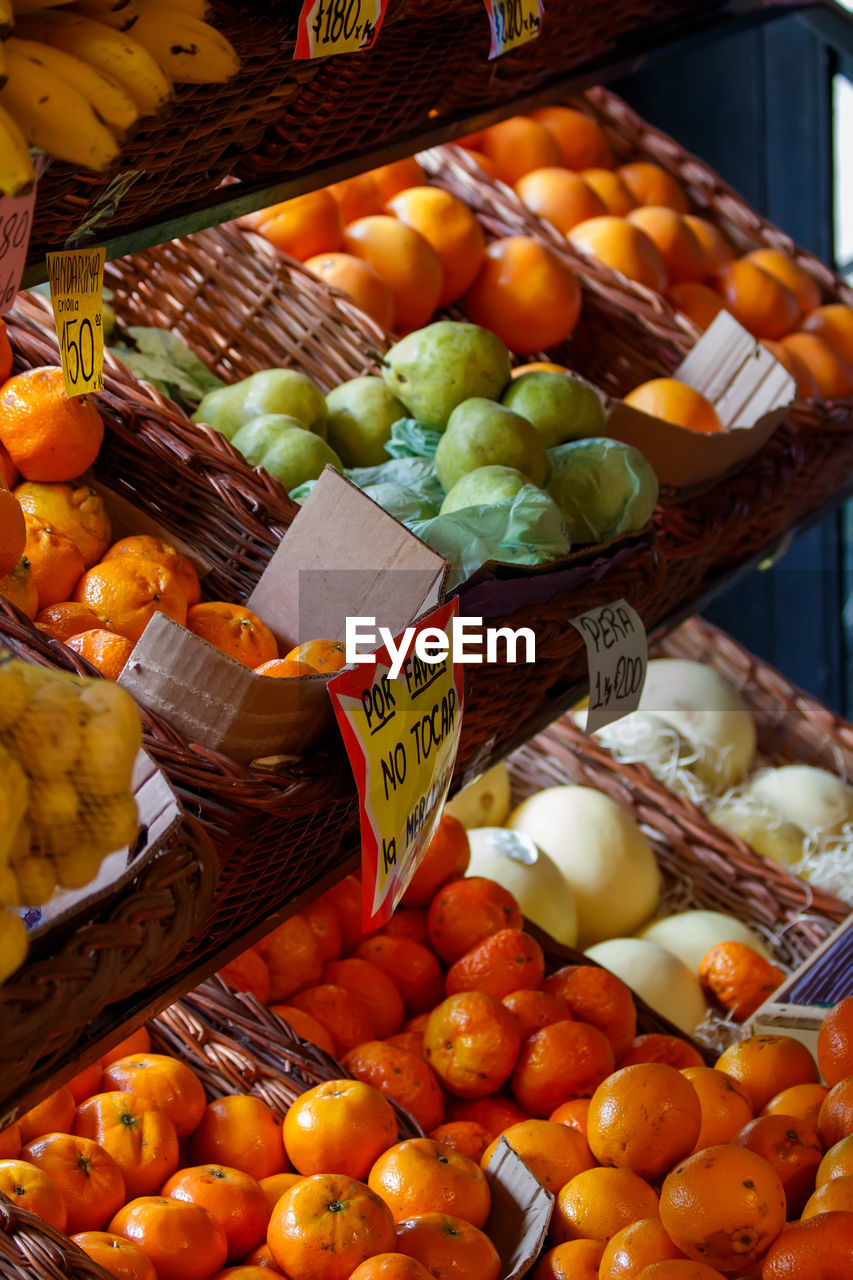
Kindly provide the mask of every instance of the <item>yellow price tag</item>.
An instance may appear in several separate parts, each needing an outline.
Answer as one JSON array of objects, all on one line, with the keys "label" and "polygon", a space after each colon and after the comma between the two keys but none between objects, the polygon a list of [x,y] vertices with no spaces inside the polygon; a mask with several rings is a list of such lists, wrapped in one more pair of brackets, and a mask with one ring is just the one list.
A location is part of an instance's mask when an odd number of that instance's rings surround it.
[{"label": "yellow price tag", "polygon": [[[461,665],[452,661],[452,619],[459,613],[457,600],[444,605],[371,656],[375,661],[344,670],[330,681],[329,691],[357,784],[360,802],[364,930],[374,929],[386,922],[400,901],[436,829],[451,782],[461,731],[463,689]],[[392,653],[408,655],[394,660]]]},{"label": "yellow price tag", "polygon": [[46,255],[52,307],[59,343],[66,395],[72,398],[103,389],[103,366],[104,352],[102,318],[103,278],[106,252],[104,247],[62,251]]},{"label": "yellow price tag", "polygon": [[341,53],[367,51],[374,44],[383,20],[388,0],[303,0],[298,25],[294,59],[301,60],[322,58]]},{"label": "yellow price tag", "polygon": [[491,43],[489,59],[493,59],[510,50],[537,38],[540,33],[544,16],[544,6],[541,0],[484,0],[491,28]]}]

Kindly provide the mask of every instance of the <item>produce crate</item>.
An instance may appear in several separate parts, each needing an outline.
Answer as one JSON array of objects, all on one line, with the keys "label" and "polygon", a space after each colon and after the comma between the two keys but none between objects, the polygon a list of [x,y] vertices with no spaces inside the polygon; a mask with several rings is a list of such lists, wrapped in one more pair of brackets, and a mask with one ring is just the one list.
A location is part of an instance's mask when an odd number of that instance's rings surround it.
[{"label": "produce crate", "polygon": [[[328,390],[339,381],[375,371],[377,355],[387,350],[394,339],[349,302],[258,236],[231,224],[108,264],[106,275],[121,322],[161,326],[177,334],[226,381],[234,381],[264,368],[292,364]],[[489,757],[516,736],[522,724],[559,692],[586,677],[586,656],[582,637],[566,623],[571,616],[623,597],[642,614],[650,608],[663,583],[663,565],[650,532],[608,548],[589,548],[564,566],[478,574],[457,589],[462,613],[487,619],[492,625],[532,628],[536,634],[536,677],[524,664],[486,663],[466,669],[465,712],[455,778],[480,771]],[[206,433],[213,446],[217,433]],[[231,457],[234,451],[219,437]]]}]

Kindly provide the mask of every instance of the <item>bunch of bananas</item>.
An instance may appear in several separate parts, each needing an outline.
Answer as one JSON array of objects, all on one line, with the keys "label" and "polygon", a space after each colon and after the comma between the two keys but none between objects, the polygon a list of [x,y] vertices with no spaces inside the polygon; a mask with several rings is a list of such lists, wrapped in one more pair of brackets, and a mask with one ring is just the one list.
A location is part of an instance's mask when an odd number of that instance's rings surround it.
[{"label": "bunch of bananas", "polygon": [[0,662],[0,981],[21,964],[26,954],[26,931],[20,917],[3,906],[39,906],[47,901],[56,887],[81,888],[95,878],[105,855],[134,842],[138,831],[138,816],[131,785],[132,770],[142,739],[140,716],[128,692],[109,681],[72,676],[9,659]]},{"label": "bunch of bananas", "polygon": [[159,114],[172,98],[174,84],[224,83],[239,71],[240,60],[229,41],[206,21],[207,0],[0,0],[0,193],[19,194],[34,182],[31,146],[72,164],[98,172],[106,171],[118,158],[123,140],[139,119]]}]

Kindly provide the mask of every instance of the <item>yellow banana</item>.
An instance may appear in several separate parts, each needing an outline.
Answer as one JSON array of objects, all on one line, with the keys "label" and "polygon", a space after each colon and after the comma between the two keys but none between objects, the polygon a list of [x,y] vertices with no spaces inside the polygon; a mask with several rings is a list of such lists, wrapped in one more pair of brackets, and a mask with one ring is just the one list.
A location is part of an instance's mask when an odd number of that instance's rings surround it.
[{"label": "yellow banana", "polygon": [[170,79],[146,47],[137,40],[102,23],[64,10],[58,10],[48,14],[29,14],[17,20],[16,31],[25,38],[41,41],[83,59],[119,82],[133,99],[143,115],[154,115],[171,99],[173,90]]},{"label": "yellow banana", "polygon": [[15,15],[20,14],[39,11],[69,4],[73,0],[11,0],[11,6]]},{"label": "yellow banana", "polygon": [[59,78],[41,63],[14,49],[7,49],[7,81],[0,94],[0,103],[20,126],[28,143],[72,164],[100,172],[108,168],[118,158],[119,148],[110,130],[98,119],[88,101],[76,88]]},{"label": "yellow banana", "polygon": [[0,43],[0,89],[4,83],[5,84],[7,78],[6,67],[5,47],[4,43]]},{"label": "yellow banana", "polygon": [[100,22],[119,31],[129,31],[137,21],[139,13],[134,0],[129,0],[118,9],[101,9],[91,3],[91,0],[80,0],[69,6],[69,11]]},{"label": "yellow banana", "polygon": [[72,86],[85,97],[100,120],[121,140],[140,117],[140,111],[135,102],[117,81],[82,59],[46,44],[13,36],[8,43],[8,50],[18,52],[40,64],[49,72]]},{"label": "yellow banana", "polygon": [[18,195],[33,183],[35,176],[28,144],[22,130],[6,109],[0,104],[0,193],[7,195]]},{"label": "yellow banana", "polygon": [[177,11],[197,19],[203,21],[208,17],[211,7],[208,0],[170,0],[169,7],[172,11]]},{"label": "yellow banana", "polygon": [[0,0],[0,40],[5,40],[12,31],[14,24],[14,11],[12,5],[11,0]]},{"label": "yellow banana", "polygon": [[86,0],[87,6],[92,10],[102,14],[119,12],[130,4],[131,0]]},{"label": "yellow banana", "polygon": [[155,0],[136,0],[140,17],[134,28],[134,38],[142,42],[176,83],[205,84],[226,82],[238,72],[240,65],[239,57],[233,47],[221,33],[207,23]]}]

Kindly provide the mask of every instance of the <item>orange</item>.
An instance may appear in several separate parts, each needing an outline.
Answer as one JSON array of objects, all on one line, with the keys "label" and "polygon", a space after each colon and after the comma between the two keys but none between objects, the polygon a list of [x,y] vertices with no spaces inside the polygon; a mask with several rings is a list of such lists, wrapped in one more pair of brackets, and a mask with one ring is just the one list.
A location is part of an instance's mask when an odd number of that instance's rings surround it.
[{"label": "orange", "polygon": [[801,1083],[816,1083],[818,1079],[817,1067],[811,1054],[800,1041],[783,1035],[764,1034],[749,1037],[736,1042],[724,1051],[717,1060],[715,1069],[723,1071],[740,1083],[749,1098],[755,1113],[759,1112],[768,1100],[783,1089]]},{"label": "orange", "polygon": [[270,1006],[272,1012],[285,1021],[299,1037],[310,1042],[330,1055],[334,1057],[335,1049],[333,1038],[323,1025],[309,1014],[288,1004],[276,1004]]},{"label": "orange", "polygon": [[498,1089],[509,1077],[515,1065],[522,1041],[513,1015],[496,998],[476,991],[451,996],[436,1007],[430,1016],[424,1037],[424,1056],[447,1091],[461,1098],[482,1098]]},{"label": "orange", "polygon": [[218,976],[235,990],[252,994],[262,1003],[267,1003],[270,989],[270,976],[268,967],[258,952],[253,948],[249,948],[224,965],[218,972]]},{"label": "orange", "polygon": [[809,399],[817,398],[821,393],[817,379],[809,366],[797,351],[786,346],[781,342],[764,339],[762,343],[787,370],[795,380],[797,389],[797,394],[800,398]]},{"label": "orange", "polygon": [[423,1058],[423,1032],[416,1030],[404,1030],[388,1038],[385,1043],[405,1049],[416,1054]]},{"label": "orange", "polygon": [[[563,1186],[579,1173],[594,1166],[595,1161],[585,1138],[578,1131],[563,1124],[537,1119],[531,1119],[509,1127],[502,1136],[545,1188],[556,1195]],[[482,1156],[481,1167],[486,1170],[500,1140],[496,1138]]]},{"label": "orange", "polygon": [[679,311],[688,317],[702,330],[707,329],[725,305],[721,296],[706,284],[690,281],[671,286],[666,293],[667,300]]},{"label": "orange", "polygon": [[660,293],[667,288],[667,272],[664,260],[657,246],[645,232],[622,217],[610,214],[587,220],[573,228],[568,237],[570,243],[579,252],[595,259],[627,278]]},{"label": "orange", "polygon": [[393,1045],[386,1041],[372,1040],[357,1046],[344,1056],[343,1065],[355,1078],[371,1085],[406,1109],[426,1132],[434,1128],[442,1121],[444,1113],[444,1099],[435,1074],[419,1052]]},{"label": "orange", "polygon": [[70,539],[79,548],[86,568],[92,567],[104,554],[110,544],[111,524],[102,496],[89,486],[53,483],[47,484],[24,482],[15,487],[15,495],[23,510],[37,516]]},{"label": "orange", "polygon": [[532,171],[521,178],[516,185],[516,192],[526,207],[538,216],[547,220],[558,230],[566,234],[578,223],[608,212],[607,206],[597,193],[586,183],[581,175],[562,168],[543,168]]},{"label": "orange", "polygon": [[711,277],[711,285],[722,295],[727,310],[751,333],[758,338],[780,339],[795,328],[800,317],[800,309],[795,295],[786,285],[747,258],[724,263]]},{"label": "orange", "polygon": [[270,216],[258,226],[261,234],[283,253],[302,261],[321,253],[338,250],[341,246],[343,235],[343,221],[338,203],[328,190],[317,190],[294,198],[264,211]]},{"label": "orange", "polygon": [[326,1173],[304,1178],[283,1194],[274,1210],[268,1226],[267,1241],[275,1261],[289,1280],[347,1280],[356,1267],[373,1255],[393,1251],[395,1243],[394,1223],[390,1211],[382,1200],[364,1184],[345,1175]]},{"label": "orange", "polygon": [[122,1237],[106,1232],[98,1231],[80,1232],[72,1238],[73,1242],[97,1264],[118,1280],[158,1280],[153,1265],[144,1252]]},{"label": "orange", "polygon": [[653,1263],[643,1269],[639,1274],[638,1280],[725,1280],[720,1271],[701,1262],[682,1259],[673,1259]]},{"label": "orange", "polygon": [[705,254],[709,274],[725,263],[733,259],[734,251],[723,234],[716,225],[705,218],[691,214],[685,213],[683,217],[699,242]]},{"label": "orange", "polygon": [[[268,1245],[264,1243],[249,1254],[245,1260],[246,1267],[258,1268],[268,1276],[270,1271],[277,1275],[281,1274],[273,1258]],[[264,1276],[252,1276],[246,1280],[264,1280]],[[301,1176],[297,1176],[297,1181],[301,1181]]]},{"label": "orange", "polygon": [[821,306],[812,311],[803,321],[801,326],[802,330],[817,336],[830,346],[842,360],[849,364],[853,364],[853,306],[836,303]]},{"label": "orange", "polygon": [[590,1098],[577,1098],[561,1104],[548,1117],[552,1122],[564,1124],[576,1130],[585,1137],[587,1132],[587,1123],[590,1104]]},{"label": "orange", "polygon": [[258,1181],[287,1170],[280,1122],[269,1106],[259,1098],[247,1095],[229,1095],[207,1104],[190,1142],[190,1156],[196,1164],[223,1164],[249,1174]]},{"label": "orange", "polygon": [[526,354],[556,345],[571,335],[579,318],[581,306],[581,290],[575,275],[552,250],[531,237],[514,236],[492,241],[487,247],[485,259],[477,276],[462,301],[462,307],[470,321],[494,332],[516,354]]},{"label": "orange", "polygon": [[0,1131],[0,1160],[17,1159],[20,1152],[21,1144],[20,1128],[16,1122]]},{"label": "orange", "polygon": [[67,642],[73,636],[78,636],[87,631],[103,629],[101,621],[87,605],[71,602],[61,602],[40,610],[35,619],[37,627],[51,637]]},{"label": "orange", "polygon": [[378,1254],[360,1264],[351,1274],[349,1280],[430,1280],[430,1274],[416,1259],[394,1252]]},{"label": "orange", "polygon": [[763,1157],[779,1175],[785,1193],[788,1217],[793,1218],[798,1216],[815,1186],[816,1173],[823,1154],[823,1149],[814,1129],[806,1123],[791,1116],[777,1114],[757,1118],[747,1124],[735,1137],[734,1143]]},{"label": "orange", "polygon": [[545,106],[531,113],[533,119],[545,127],[558,143],[562,157],[562,163],[570,170],[581,170],[591,167],[609,169],[612,165],[612,155],[604,134],[597,122],[577,110],[561,106]]},{"label": "orange", "polygon": [[482,1098],[471,1100],[448,1098],[447,1120],[479,1124],[490,1136],[490,1141],[511,1125],[530,1118],[511,1098],[496,1094],[492,1094]]},{"label": "orange", "polygon": [[159,563],[172,570],[178,578],[181,588],[190,607],[198,603],[201,595],[198,575],[190,560],[171,544],[162,539],[148,535],[135,535],[120,540],[112,545],[102,558],[107,561],[123,555],[134,556]]},{"label": "orange", "polygon": [[76,1103],[70,1089],[66,1084],[45,1097],[32,1108],[18,1118],[18,1126],[21,1144],[24,1144],[49,1132],[71,1133],[76,1111]]},{"label": "orange", "polygon": [[689,1081],[676,1069],[661,1063],[642,1063],[617,1070],[601,1083],[593,1094],[587,1119],[587,1140],[596,1160],[603,1165],[629,1169],[647,1179],[656,1179],[692,1151],[700,1130],[701,1118],[699,1098]]},{"label": "orange", "polygon": [[4,482],[7,488],[12,489],[18,478],[18,473],[9,455],[4,446],[0,443],[0,481]]},{"label": "orange", "polygon": [[269,1216],[266,1195],[256,1180],[244,1172],[225,1166],[213,1164],[185,1168],[174,1174],[162,1187],[161,1194],[166,1197],[204,1207],[216,1218],[224,1230],[228,1246],[227,1261],[233,1263],[243,1259],[249,1252],[264,1240]]},{"label": "orange", "polygon": [[638,161],[620,166],[617,172],[639,205],[665,206],[685,215],[689,209],[687,198],[679,183],[664,169],[654,163]]},{"label": "orange", "polygon": [[121,674],[135,646],[133,641],[102,628],[88,630],[70,637],[66,641],[67,646],[88,660],[106,679],[117,680]]},{"label": "orange", "polygon": [[257,615],[244,606],[221,601],[194,604],[187,612],[186,625],[189,630],[235,660],[252,669],[278,657],[278,645],[273,634]]},{"label": "orange", "polygon": [[30,563],[41,609],[70,599],[75,587],[85,568],[81,553],[71,540],[38,517],[25,512],[24,517],[27,533],[24,554]]},{"label": "orange", "polygon": [[606,168],[599,167],[583,168],[579,174],[591,189],[599,196],[605,206],[606,212],[614,215],[623,216],[636,207],[638,203],[618,173]]},{"label": "orange", "polygon": [[803,1221],[825,1213],[842,1211],[853,1212],[853,1176],[847,1175],[826,1182],[812,1194],[803,1208],[801,1217]]},{"label": "orange", "polygon": [[353,1178],[364,1178],[379,1155],[397,1140],[397,1123],[393,1108],[378,1090],[357,1080],[329,1080],[306,1091],[290,1106],[284,1120],[283,1132],[286,1153],[294,1168],[305,1175],[320,1173],[341,1174]]},{"label": "orange", "polygon": [[785,973],[750,947],[738,942],[724,942],[711,948],[702,959],[699,966],[699,978],[707,998],[739,1022],[744,1022],[754,1014],[757,1010],[784,981]]},{"label": "orange", "polygon": [[692,1086],[699,1100],[701,1117],[700,1129],[692,1151],[700,1151],[707,1147],[728,1143],[753,1119],[753,1107],[744,1086],[721,1070],[705,1066],[683,1068],[683,1074]]},{"label": "orange", "polygon": [[516,900],[510,892],[486,877],[469,877],[448,883],[437,892],[431,901],[428,914],[428,931],[431,946],[445,964],[453,964],[485,938],[504,929],[521,929],[523,923],[520,909]]},{"label": "orange", "polygon": [[155,1108],[165,1112],[171,1118],[179,1139],[187,1138],[198,1126],[205,1111],[206,1101],[202,1085],[197,1075],[185,1064],[170,1056],[151,1053],[139,1053],[117,1060],[105,1066],[101,1083],[103,1092],[111,1090],[134,1093]]},{"label": "orange", "polygon": [[659,1218],[653,1217],[639,1220],[623,1228],[612,1237],[604,1249],[600,1265],[600,1280],[635,1280],[645,1267],[660,1261],[685,1258],[669,1238]]},{"label": "orange", "polygon": [[27,538],[27,529],[23,513],[14,496],[0,478],[0,576],[4,576],[12,571],[23,556]]},{"label": "orange", "polygon": [[593,1168],[577,1174],[559,1191],[551,1224],[551,1237],[557,1244],[576,1239],[594,1239],[606,1243],[620,1230],[638,1220],[658,1216],[658,1198],[649,1184],[629,1170],[613,1168]]},{"label": "orange", "polygon": [[345,229],[344,240],[346,251],[368,263],[391,290],[395,306],[394,328],[396,332],[407,333],[428,323],[437,307],[444,287],[443,271],[439,257],[431,245],[420,233],[389,215],[374,215],[354,221]]},{"label": "orange", "polygon": [[827,1182],[840,1177],[853,1176],[853,1135],[842,1139],[827,1150],[818,1168],[815,1181],[818,1189]]},{"label": "orange", "polygon": [[591,1097],[597,1087],[613,1070],[615,1062],[612,1046],[604,1033],[594,1026],[582,1022],[562,1021],[543,1027],[524,1041],[512,1076],[512,1089],[517,1102],[530,1114],[541,1117],[549,1116],[561,1103],[578,1096]]},{"label": "orange", "polygon": [[330,185],[326,190],[333,196],[339,207],[344,226],[361,217],[382,212],[383,200],[378,183],[371,173],[363,173]]},{"label": "orange", "polygon": [[335,1056],[339,1058],[356,1046],[370,1040],[373,1035],[370,1015],[362,1001],[353,999],[352,992],[337,984],[322,983],[304,989],[289,998],[292,1004],[318,1021],[328,1032],[333,1040]]},{"label": "orange", "polygon": [[404,1011],[404,1001],[394,981],[381,968],[357,957],[350,958],[332,961],[325,966],[322,976],[323,983],[336,984],[350,991],[365,1006],[371,1022],[374,1038],[381,1040],[399,1031],[403,1023]]},{"label": "orange", "polygon": [[109,1231],[125,1238],[136,1244],[149,1257],[155,1268],[158,1280],[207,1280],[224,1266],[227,1254],[227,1242],[224,1230],[218,1220],[202,1206],[158,1196],[134,1198],[118,1212],[109,1224]]},{"label": "orange", "polygon": [[534,372],[554,372],[568,374],[571,372],[566,366],[551,362],[541,361],[535,361],[522,365],[518,365],[511,370],[511,377],[514,379],[522,376],[527,373]]},{"label": "orange", "polygon": [[560,997],[538,990],[521,989],[513,991],[502,997],[502,1003],[514,1014],[523,1038],[525,1038],[542,1027],[558,1021],[568,1020],[571,1016],[567,1005]]},{"label": "orange", "polygon": [[545,167],[559,167],[562,163],[562,154],[559,144],[553,134],[537,121],[525,116],[515,116],[499,122],[483,131],[478,147],[479,151],[495,164],[497,179],[512,187],[528,172]]},{"label": "orange", "polygon": [[340,670],[345,664],[345,646],[343,642],[325,639],[316,639],[297,646],[285,655],[285,660],[304,662],[317,672],[334,672]]},{"label": "orange", "polygon": [[704,1061],[699,1051],[686,1041],[677,1036],[658,1033],[636,1036],[627,1053],[619,1059],[619,1067],[625,1067],[645,1062],[655,1062],[662,1063],[680,1070],[689,1067],[704,1066]]},{"label": "orange", "polygon": [[395,317],[394,297],[390,288],[371,266],[352,254],[340,252],[328,252],[308,258],[304,264],[307,269],[328,285],[341,291],[378,324],[387,329],[393,328]]},{"label": "orange", "polygon": [[538,988],[544,976],[544,955],[540,946],[534,938],[518,929],[505,929],[489,936],[455,962],[446,975],[445,988],[447,996],[465,991],[480,990],[501,999],[518,986],[527,987],[532,990]]},{"label": "orange", "polygon": [[663,1182],[660,1201],[660,1217],[667,1232],[677,1247],[692,1260],[710,1265],[727,1274],[742,1274],[758,1263],[785,1225],[786,1208],[784,1190],[778,1175],[768,1163],[752,1151],[729,1145],[717,1145],[693,1155],[674,1169]]},{"label": "orange", "polygon": [[604,1250],[603,1242],[590,1240],[574,1240],[556,1246],[543,1254],[531,1274],[531,1280],[598,1280],[600,1265]]},{"label": "orange", "polygon": [[853,362],[847,360],[821,336],[817,332],[794,332],[782,338],[780,344],[784,350],[800,359],[810,370],[816,382],[820,396],[826,398],[842,398],[853,394]]},{"label": "orange", "polygon": [[386,936],[381,934],[363,940],[356,949],[357,956],[370,962],[393,980],[403,998],[406,1009],[410,1014],[422,1013],[434,1007],[441,999],[443,992],[443,981],[440,967],[435,957],[428,948],[408,937]]},{"label": "orange", "polygon": [[826,1013],[818,1033],[817,1054],[818,1064],[822,1075],[827,1084],[832,1087],[848,1076],[853,1075],[853,996],[849,996],[842,1000]]},{"label": "orange", "polygon": [[813,1130],[817,1131],[817,1120],[821,1105],[829,1090],[824,1084],[799,1084],[783,1090],[768,1101],[761,1110],[760,1115],[779,1114],[793,1116],[806,1122]]},{"label": "orange", "polygon": [[492,1141],[491,1136],[481,1125],[471,1121],[451,1121],[440,1125],[430,1131],[427,1135],[434,1141],[464,1155],[479,1164],[486,1149]]},{"label": "orange", "polygon": [[268,1217],[272,1211],[280,1197],[296,1183],[301,1180],[302,1175],[294,1172],[288,1172],[274,1174],[260,1180],[259,1185],[264,1193],[267,1204]]},{"label": "orange", "polygon": [[425,180],[425,174],[417,159],[413,156],[380,167],[370,171],[370,175],[378,186],[382,202],[386,203],[399,192],[409,187],[421,185]]},{"label": "orange", "polygon": [[764,1260],[761,1280],[846,1280],[850,1273],[850,1259],[853,1254],[853,1212],[835,1212],[814,1217],[806,1222],[792,1225],[771,1246]]},{"label": "orange", "polygon": [[427,1138],[416,1138],[396,1144],[380,1156],[370,1170],[368,1184],[387,1204],[396,1223],[417,1214],[447,1212],[478,1227],[485,1225],[491,1206],[491,1196],[485,1175],[477,1163],[455,1151]]},{"label": "orange", "polygon": [[625,403],[646,413],[687,429],[705,434],[719,432],[724,429],[711,402],[701,393],[675,378],[663,377],[644,382],[623,397]]},{"label": "orange", "polygon": [[477,274],[485,254],[485,238],[477,218],[461,200],[441,188],[426,186],[417,186],[400,192],[387,203],[387,211],[422,235],[438,255],[443,272],[443,286],[437,304],[443,307],[457,300],[469,288]]},{"label": "orange", "polygon": [[709,272],[708,258],[696,235],[681,214],[666,206],[643,205],[627,214],[627,220],[645,232],[658,248],[664,260],[670,285],[675,285],[688,281],[698,282]]},{"label": "orange", "polygon": [[300,914],[313,931],[323,963],[337,960],[343,948],[343,938],[341,925],[338,912],[328,900],[316,899],[301,909]]},{"label": "orange", "polygon": [[67,1231],[71,1234],[80,1231],[101,1229],[125,1201],[125,1185],[121,1171],[112,1157],[95,1142],[85,1138],[63,1133],[50,1133],[27,1144],[22,1150],[22,1157],[40,1169],[60,1187],[67,1211]]},{"label": "orange", "polygon": [[108,628],[134,641],[140,638],[148,622],[156,612],[162,612],[183,626],[187,619],[186,600],[177,577],[171,570],[155,562],[135,557],[121,557],[97,565],[82,575],[73,594],[73,600],[88,605]]},{"label": "orange", "polygon": [[362,923],[362,889],[360,881],[354,876],[349,876],[333,885],[321,895],[320,900],[331,904],[337,914],[341,928],[343,941],[342,954],[350,953],[363,938]]},{"label": "orange", "polygon": [[831,1088],[820,1108],[818,1116],[818,1132],[825,1148],[831,1147],[843,1138],[853,1135],[853,1074],[839,1081]]},{"label": "orange", "polygon": [[[402,902],[408,907],[427,907],[438,889],[449,881],[464,877],[470,861],[470,849],[465,827],[450,814],[444,812],[434,834],[413,875],[403,896]],[[402,913],[396,912],[394,919]]]},{"label": "orange", "polygon": [[25,480],[48,482],[68,482],[83,474],[95,461],[103,441],[104,423],[92,399],[87,396],[68,398],[65,393],[62,371],[59,366],[46,366],[25,371],[8,379],[0,390],[0,441]]},{"label": "orange", "polygon": [[621,1058],[631,1045],[636,1033],[636,1010],[630,989],[617,977],[604,968],[591,965],[568,965],[558,970],[542,983],[542,990],[558,997],[567,1005],[572,1018],[598,1028],[609,1040],[616,1058]]},{"label": "orange", "polygon": [[[214,1275],[213,1280],[269,1280],[270,1270],[279,1275],[272,1266],[271,1254],[269,1268],[265,1263],[261,1263],[250,1265],[244,1263],[233,1267],[227,1267]],[[266,1250],[266,1244],[260,1247]]]},{"label": "orange", "polygon": [[63,1196],[56,1182],[38,1167],[24,1160],[8,1159],[0,1161],[0,1192],[17,1205],[34,1213],[59,1231],[65,1232],[67,1223],[67,1210]]},{"label": "orange", "polygon": [[267,965],[270,978],[269,1003],[280,1003],[304,986],[317,982],[322,975],[322,962],[317,941],[312,928],[300,914],[292,916],[254,944],[254,948]]},{"label": "orange", "polygon": [[31,620],[36,618],[38,610],[38,598],[29,561],[23,556],[10,573],[0,579],[0,596],[14,605]]},{"label": "orange", "polygon": [[821,303],[821,291],[813,276],[782,250],[765,247],[752,251],[745,255],[745,260],[753,263],[788,287],[795,296],[801,313],[805,314],[818,308]]},{"label": "orange", "polygon": [[149,1052],[151,1046],[149,1034],[146,1027],[142,1026],[138,1028],[128,1036],[118,1042],[106,1053],[102,1055],[100,1060],[103,1068],[107,1066],[112,1062],[135,1053]]},{"label": "orange", "polygon": [[273,678],[291,678],[316,674],[315,670],[306,663],[297,661],[288,661],[284,659],[277,658],[262,663],[253,669],[256,674],[261,674]]},{"label": "orange", "polygon": [[179,1167],[178,1137],[174,1124],[167,1114],[131,1093],[114,1091],[94,1095],[79,1106],[73,1132],[98,1143],[115,1161],[122,1173],[128,1198],[151,1194]]},{"label": "orange", "polygon": [[397,1250],[418,1260],[435,1280],[497,1280],[501,1273],[500,1257],[490,1239],[483,1231],[462,1219],[442,1213],[428,1213],[414,1216],[397,1224]]}]

